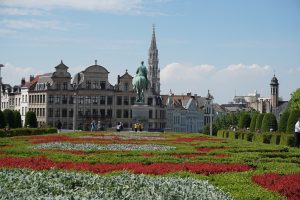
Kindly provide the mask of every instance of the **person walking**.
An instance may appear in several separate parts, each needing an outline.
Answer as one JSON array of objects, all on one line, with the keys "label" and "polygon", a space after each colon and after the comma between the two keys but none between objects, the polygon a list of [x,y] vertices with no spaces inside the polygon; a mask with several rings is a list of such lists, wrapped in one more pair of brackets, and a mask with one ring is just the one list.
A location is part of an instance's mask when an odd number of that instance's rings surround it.
[{"label": "person walking", "polygon": [[56,126],[58,133],[61,133],[62,124],[60,120],[58,120]]},{"label": "person walking", "polygon": [[298,120],[295,125],[295,147],[299,148],[300,142],[300,118],[299,116]]}]

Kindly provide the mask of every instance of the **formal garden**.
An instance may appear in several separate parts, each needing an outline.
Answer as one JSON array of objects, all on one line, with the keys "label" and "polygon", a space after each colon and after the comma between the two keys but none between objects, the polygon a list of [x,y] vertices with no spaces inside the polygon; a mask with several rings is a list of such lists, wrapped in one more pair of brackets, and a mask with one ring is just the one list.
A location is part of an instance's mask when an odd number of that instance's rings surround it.
[{"label": "formal garden", "polygon": [[[300,150],[289,146],[266,144],[259,142],[230,138],[212,137],[202,134],[143,132],[77,132],[70,133],[31,135],[0,138],[0,199],[250,199],[300,199]],[[224,134],[221,130],[219,134]]]}]

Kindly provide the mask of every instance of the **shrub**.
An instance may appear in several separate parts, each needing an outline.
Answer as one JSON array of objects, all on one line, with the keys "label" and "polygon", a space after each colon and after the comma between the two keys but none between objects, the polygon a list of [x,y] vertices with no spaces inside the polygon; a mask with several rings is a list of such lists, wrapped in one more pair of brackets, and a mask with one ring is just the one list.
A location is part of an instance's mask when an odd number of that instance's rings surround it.
[{"label": "shrub", "polygon": [[239,121],[238,125],[240,129],[249,127],[251,122],[251,118],[249,113],[244,113],[240,116]]},{"label": "shrub", "polygon": [[267,132],[271,130],[272,129],[273,131],[277,131],[277,121],[275,115],[272,113],[266,113],[264,116],[263,121],[262,119],[262,124],[261,129],[263,132]]},{"label": "shrub", "polygon": [[264,113],[262,113],[258,115],[256,122],[255,130],[261,130],[262,121],[264,117]]},{"label": "shrub", "polygon": [[37,126],[37,121],[36,114],[34,112],[30,111],[29,110],[26,114],[25,119],[25,127],[36,128]]},{"label": "shrub", "polygon": [[285,111],[281,114],[278,126],[278,131],[281,132],[286,132],[288,117],[289,119],[289,111],[287,110]]},{"label": "shrub", "polygon": [[253,131],[251,132],[255,131],[256,121],[257,118],[259,114],[253,114],[250,125],[250,131]]},{"label": "shrub", "polygon": [[15,110],[14,112],[13,110],[14,118],[14,128],[21,128],[22,126],[22,122],[20,112]]},{"label": "shrub", "polygon": [[9,109],[5,109],[3,112],[6,123],[6,126],[9,128],[14,128],[15,123],[14,122],[14,116],[13,111]]},{"label": "shrub", "polygon": [[6,124],[4,115],[2,111],[0,109],[0,128],[5,128]]},{"label": "shrub", "polygon": [[294,133],[294,130],[295,124],[298,120],[298,119],[300,116],[300,110],[293,110],[291,111],[290,112],[290,113],[287,124],[286,132],[289,133]]}]

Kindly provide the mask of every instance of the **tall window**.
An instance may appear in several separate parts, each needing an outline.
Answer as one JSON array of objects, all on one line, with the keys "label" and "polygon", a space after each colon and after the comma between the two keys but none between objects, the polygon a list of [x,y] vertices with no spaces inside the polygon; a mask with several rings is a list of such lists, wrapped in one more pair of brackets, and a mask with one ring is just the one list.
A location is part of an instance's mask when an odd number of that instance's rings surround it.
[{"label": "tall window", "polygon": [[100,96],[100,105],[105,105],[105,96]]},{"label": "tall window", "polygon": [[68,84],[69,83],[65,82],[63,84],[63,89],[66,90],[68,89]]},{"label": "tall window", "polygon": [[49,95],[48,99],[48,103],[51,104],[53,103],[54,99],[53,95]]},{"label": "tall window", "polygon": [[118,109],[116,112],[116,116],[117,118],[121,118],[122,116],[122,110]]},{"label": "tall window", "polygon": [[67,117],[67,109],[65,108],[63,109],[62,110],[62,117]]},{"label": "tall window", "polygon": [[87,89],[91,89],[91,81],[86,81],[86,87]]},{"label": "tall window", "polygon": [[124,96],[124,105],[129,105],[129,100],[128,96]]},{"label": "tall window", "polygon": [[153,111],[151,110],[149,110],[149,119],[152,119],[153,117]]},{"label": "tall window", "polygon": [[104,81],[100,81],[100,86],[101,90],[107,89],[106,88],[106,82]]},{"label": "tall window", "polygon": [[67,104],[67,97],[68,96],[64,95],[62,97],[62,104]]},{"label": "tall window", "polygon": [[82,117],[83,115],[83,108],[79,108],[78,111],[78,116]]},{"label": "tall window", "polygon": [[149,97],[148,100],[148,105],[150,105],[150,107],[153,103],[153,98]]},{"label": "tall window", "polygon": [[97,89],[98,87],[98,81],[93,81],[92,86],[93,89]]},{"label": "tall window", "polygon": [[92,104],[98,104],[97,97],[98,96],[92,96]]},{"label": "tall window", "polygon": [[135,103],[135,99],[136,101],[135,97],[131,97],[130,100],[131,98],[130,102],[131,100],[131,105],[134,105]]},{"label": "tall window", "polygon": [[60,117],[60,108],[57,108],[55,112],[55,117]]},{"label": "tall window", "polygon": [[48,117],[53,117],[53,108],[49,108],[48,111]]},{"label": "tall window", "polygon": [[126,83],[124,83],[124,91],[127,91],[125,92],[129,91],[129,85],[126,81]]},{"label": "tall window", "polygon": [[60,98],[61,98],[58,94],[56,97],[55,95],[54,103],[56,104],[60,104]]},{"label": "tall window", "polygon": [[100,116],[103,120],[105,117],[105,109],[100,109]]},{"label": "tall window", "polygon": [[73,117],[73,109],[69,109],[69,117]]},{"label": "tall window", "polygon": [[83,96],[79,96],[79,104],[83,104],[84,102],[84,97]]},{"label": "tall window", "polygon": [[91,102],[91,97],[90,96],[86,96],[85,99],[85,104],[90,104]]},{"label": "tall window", "polygon": [[123,110],[123,116],[124,118],[128,118],[129,116],[129,111],[127,110]]},{"label": "tall window", "polygon": [[107,99],[107,103],[108,105],[112,105],[113,101],[113,100],[112,96],[108,96]]},{"label": "tall window", "polygon": [[117,96],[117,105],[122,105],[122,96]]}]

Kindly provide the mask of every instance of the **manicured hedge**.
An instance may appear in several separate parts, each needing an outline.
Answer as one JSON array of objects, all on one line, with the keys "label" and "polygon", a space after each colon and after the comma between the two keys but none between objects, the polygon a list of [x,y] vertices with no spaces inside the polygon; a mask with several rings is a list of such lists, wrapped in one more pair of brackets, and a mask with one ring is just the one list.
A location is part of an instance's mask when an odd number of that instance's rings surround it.
[{"label": "manicured hedge", "polygon": [[20,136],[33,135],[46,134],[53,133],[57,133],[57,129],[55,128],[18,128],[16,129],[9,129],[11,130],[0,129],[0,137],[5,137]]},{"label": "manicured hedge", "polygon": [[235,131],[223,130],[219,130],[217,134],[218,137],[234,139],[239,139],[254,142],[269,144],[279,145],[294,146],[294,136],[293,134],[279,133],[275,133],[269,132],[259,133],[247,131]]}]

